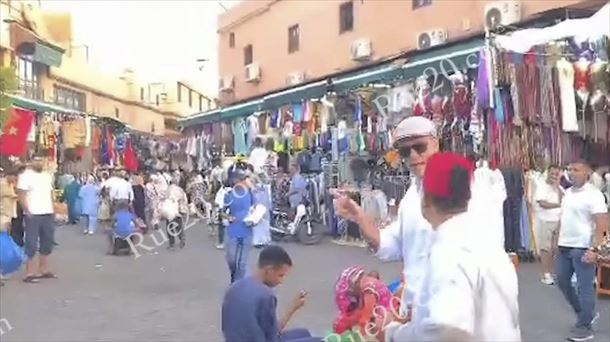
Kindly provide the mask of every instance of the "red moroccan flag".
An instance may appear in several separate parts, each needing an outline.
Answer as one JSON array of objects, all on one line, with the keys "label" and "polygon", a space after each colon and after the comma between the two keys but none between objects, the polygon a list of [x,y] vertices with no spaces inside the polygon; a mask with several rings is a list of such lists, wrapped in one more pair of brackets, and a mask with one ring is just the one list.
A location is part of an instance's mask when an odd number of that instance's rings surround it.
[{"label": "red moroccan flag", "polygon": [[8,116],[5,122],[3,129],[0,133],[0,155],[21,157],[27,153],[27,138],[35,118],[35,112],[17,108],[14,108],[8,111]]}]

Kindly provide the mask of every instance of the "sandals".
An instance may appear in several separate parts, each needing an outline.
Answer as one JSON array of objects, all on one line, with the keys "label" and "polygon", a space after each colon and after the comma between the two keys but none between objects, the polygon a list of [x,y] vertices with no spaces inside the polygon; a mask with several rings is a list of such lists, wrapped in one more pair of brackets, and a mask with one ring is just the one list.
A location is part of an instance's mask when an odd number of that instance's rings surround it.
[{"label": "sandals", "polygon": [[23,279],[24,284],[25,283],[30,283],[32,284],[39,283],[39,279],[35,276],[31,275],[27,276]]},{"label": "sandals", "polygon": [[57,275],[51,272],[47,272],[40,274],[36,276],[34,276],[38,279],[58,279]]}]

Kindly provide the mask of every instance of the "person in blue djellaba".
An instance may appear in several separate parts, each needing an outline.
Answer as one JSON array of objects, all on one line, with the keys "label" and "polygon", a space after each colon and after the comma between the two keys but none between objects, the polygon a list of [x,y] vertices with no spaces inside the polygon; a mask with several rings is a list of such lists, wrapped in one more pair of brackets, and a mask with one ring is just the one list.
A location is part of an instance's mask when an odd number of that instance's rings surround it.
[{"label": "person in blue djellaba", "polygon": [[80,188],[79,194],[82,210],[82,215],[86,217],[87,221],[86,226],[83,232],[85,234],[92,235],[96,232],[98,217],[98,212],[100,200],[100,189],[95,180],[94,176],[88,175],[86,184]]},{"label": "person in blue djellaba", "polygon": [[251,174],[251,168],[246,164],[237,164],[229,170],[229,182],[231,186],[231,190],[225,195],[224,202],[227,209],[226,218],[229,222],[226,232],[225,250],[226,252],[226,260],[229,267],[231,283],[244,278],[247,272],[248,260],[252,245],[252,237],[253,233],[252,229],[244,220],[248,215],[254,203],[254,198],[251,190],[252,186],[248,176]]},{"label": "person in blue djellaba", "polygon": [[74,175],[70,175],[69,179],[69,183],[65,186],[63,194],[63,198],[67,205],[68,209],[68,223],[73,225],[78,223],[80,221],[81,211],[79,198],[79,194],[81,186],[77,179]]}]

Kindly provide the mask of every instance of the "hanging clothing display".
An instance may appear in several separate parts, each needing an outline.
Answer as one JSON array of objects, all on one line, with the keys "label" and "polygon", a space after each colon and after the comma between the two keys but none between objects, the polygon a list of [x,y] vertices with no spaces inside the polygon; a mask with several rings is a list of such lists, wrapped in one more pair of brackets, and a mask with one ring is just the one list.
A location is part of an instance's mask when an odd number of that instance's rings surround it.
[{"label": "hanging clothing display", "polygon": [[246,120],[246,143],[248,148],[252,147],[255,139],[259,134],[259,124],[258,117],[254,115],[250,115]]},{"label": "hanging clothing display", "polygon": [[561,119],[562,125],[562,129],[566,132],[577,132],[579,131],[576,109],[576,103],[574,91],[574,69],[571,63],[563,59],[557,62],[558,78],[561,97],[561,111],[562,115]]}]

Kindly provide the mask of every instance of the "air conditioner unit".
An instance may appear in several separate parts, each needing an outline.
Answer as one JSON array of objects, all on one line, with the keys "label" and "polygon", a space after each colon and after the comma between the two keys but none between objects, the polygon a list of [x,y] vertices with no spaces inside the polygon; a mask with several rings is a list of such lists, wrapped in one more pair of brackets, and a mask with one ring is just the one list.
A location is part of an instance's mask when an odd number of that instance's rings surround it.
[{"label": "air conditioner unit", "polygon": [[419,33],[417,36],[417,48],[421,50],[421,49],[425,49],[446,43],[448,35],[446,29],[437,28],[439,29],[434,29]]},{"label": "air conditioner unit", "polygon": [[219,90],[222,92],[229,92],[233,90],[234,86],[234,77],[232,76],[226,76],[219,79]]},{"label": "air conditioner unit", "polygon": [[305,81],[305,73],[303,72],[293,72],[289,74],[287,78],[287,85],[296,85],[301,83]]},{"label": "air conditioner unit", "polygon": [[522,17],[522,6],[520,1],[514,0],[512,1],[495,1],[490,3],[485,6],[484,15],[485,25],[486,29],[492,30],[497,28],[500,26],[504,26],[519,22]]},{"label": "air conditioner unit", "polygon": [[369,59],[372,55],[373,51],[372,50],[372,42],[368,39],[362,39],[355,41],[351,44],[350,49],[351,59],[355,61],[365,61]]},{"label": "air conditioner unit", "polygon": [[246,66],[246,81],[249,82],[255,82],[259,81],[261,76],[261,72],[260,68],[257,64],[253,63]]}]

